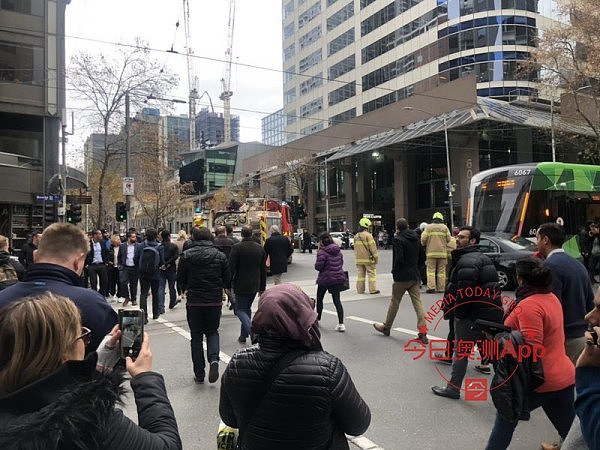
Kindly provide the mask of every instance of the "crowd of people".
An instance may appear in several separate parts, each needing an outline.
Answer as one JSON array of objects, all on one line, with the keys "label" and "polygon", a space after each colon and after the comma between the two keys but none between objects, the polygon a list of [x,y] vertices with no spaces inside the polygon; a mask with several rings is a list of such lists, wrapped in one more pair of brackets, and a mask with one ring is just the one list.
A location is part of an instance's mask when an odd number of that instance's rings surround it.
[{"label": "crowd of people", "polygon": [[[0,342],[0,415],[4,425],[0,435],[1,448],[182,448],[176,421],[161,375],[152,371],[152,357],[147,333],[138,357],[124,361],[138,409],[138,426],[115,407],[123,395],[124,372],[120,369],[118,348],[121,333],[115,312],[107,299],[122,298],[123,306],[138,306],[144,311],[146,320],[164,315],[167,291],[171,310],[185,300],[194,381],[214,383],[219,379],[219,330],[223,301],[229,302],[240,322],[239,349],[222,373],[219,412],[223,423],[238,430],[238,448],[349,448],[345,436],[363,434],[370,424],[370,412],[341,361],[323,350],[319,329],[325,294],[330,292],[338,317],[337,331],[346,331],[341,294],[349,285],[342,252],[328,232],[320,234],[315,262],[317,293],[316,302],[295,285],[282,283],[293,247],[274,225],[264,245],[257,241],[250,226],[242,228],[240,241],[221,226],[214,234],[205,227],[195,227],[189,237],[182,231],[173,243],[169,232],[146,229],[143,241],[130,229],[124,241],[95,229],[89,236],[72,224],[53,224],[33,238],[18,262],[8,257],[8,240],[0,235]],[[478,344],[482,359],[476,370],[494,374],[492,395],[497,414],[485,449],[508,449],[515,427],[535,409],[541,406],[560,436],[559,444],[542,444],[542,449],[600,448],[599,410],[594,406],[600,395],[600,351],[596,337],[600,330],[600,293],[594,297],[589,268],[563,251],[564,231],[557,223],[542,224],[537,231],[537,254],[518,260],[516,301],[503,305],[497,272],[491,260],[479,250],[480,230],[460,226],[454,238],[437,212],[431,222],[411,231],[407,219],[398,219],[392,241],[392,295],[384,322],[373,324],[376,331],[389,337],[404,294],[408,291],[416,316],[416,341],[428,345],[427,328],[421,295],[422,267],[426,265],[426,292],[444,293],[443,318],[449,321],[448,343],[470,343],[469,352]],[[376,268],[380,257],[369,219],[362,218],[354,242],[358,293],[378,294]],[[448,384],[431,388],[434,395],[459,400],[469,360],[456,345],[436,355],[437,363],[452,365]],[[537,361],[490,353],[486,341],[502,345],[542,347],[545,354]],[[273,274],[273,286],[267,289],[267,270]],[[258,311],[252,316],[253,301],[259,297]]]}]

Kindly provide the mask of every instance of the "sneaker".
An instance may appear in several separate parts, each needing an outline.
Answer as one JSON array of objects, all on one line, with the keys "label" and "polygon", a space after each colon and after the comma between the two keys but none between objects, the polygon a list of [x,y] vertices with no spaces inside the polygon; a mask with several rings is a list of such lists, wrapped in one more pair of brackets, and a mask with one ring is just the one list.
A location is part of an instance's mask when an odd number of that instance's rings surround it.
[{"label": "sneaker", "polygon": [[137,300],[136,302],[135,300],[131,302],[132,307],[133,306],[137,306],[138,305]]},{"label": "sneaker", "polygon": [[123,307],[127,306],[127,305],[130,301],[130,299],[129,298],[125,298],[122,305]]},{"label": "sneaker", "polygon": [[194,377],[194,380],[196,384],[204,384],[204,379],[202,378],[203,379],[196,377]]},{"label": "sneaker", "polygon": [[390,328],[386,327],[385,326],[383,323],[374,323],[373,326],[377,331],[385,335],[386,336],[390,336]]},{"label": "sneaker", "polygon": [[429,341],[426,334],[424,333],[418,333],[417,339],[423,343],[423,344],[427,345],[429,342]]},{"label": "sneaker", "polygon": [[435,360],[433,361],[448,365],[452,365],[452,358],[446,358],[446,354],[445,353],[437,352],[439,353],[434,353]]},{"label": "sneaker", "polygon": [[475,366],[474,369],[479,372],[487,375],[491,374],[491,370],[489,366],[490,365],[485,365],[482,364]]},{"label": "sneaker", "polygon": [[216,382],[219,376],[219,363],[218,361],[214,361],[210,363],[209,375],[208,379],[209,383],[213,383]]},{"label": "sneaker", "polygon": [[380,290],[377,290],[369,293],[373,295],[374,294],[379,294],[380,292]]},{"label": "sneaker", "polygon": [[237,340],[239,344],[246,344],[247,339],[245,338],[240,338],[242,337],[238,338],[238,340]]},{"label": "sneaker", "polygon": [[341,332],[345,332],[346,330],[345,326],[342,322],[342,324],[338,324],[335,328],[335,331]]}]

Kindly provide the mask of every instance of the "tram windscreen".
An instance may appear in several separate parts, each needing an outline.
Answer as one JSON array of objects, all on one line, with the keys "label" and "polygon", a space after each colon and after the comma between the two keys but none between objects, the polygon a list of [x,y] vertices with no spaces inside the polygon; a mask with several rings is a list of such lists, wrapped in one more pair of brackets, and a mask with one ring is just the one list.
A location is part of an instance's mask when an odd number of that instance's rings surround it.
[{"label": "tram windscreen", "polygon": [[472,207],[474,211],[472,224],[483,232],[490,233],[503,233],[516,234],[518,230],[520,217],[526,195],[530,189],[532,176],[509,176],[509,171],[507,170],[492,175],[483,179],[479,185],[475,187]]}]

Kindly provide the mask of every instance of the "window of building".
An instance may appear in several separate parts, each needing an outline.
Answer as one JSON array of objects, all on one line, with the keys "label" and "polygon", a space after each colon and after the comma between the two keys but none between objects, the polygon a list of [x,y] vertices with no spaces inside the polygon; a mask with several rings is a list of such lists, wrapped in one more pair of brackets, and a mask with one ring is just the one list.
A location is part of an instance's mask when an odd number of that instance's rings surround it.
[{"label": "window of building", "polygon": [[329,17],[327,19],[327,30],[330,31],[334,29],[343,23],[347,20],[354,15],[354,2],[353,0],[338,11]]},{"label": "window of building", "polygon": [[314,52],[301,60],[300,59],[299,66],[299,73],[303,73],[313,66],[319,63],[322,59],[322,51],[323,50],[319,49]]},{"label": "window of building", "polygon": [[299,44],[301,50],[308,46],[314,42],[315,42],[320,38],[322,33],[322,29],[321,25],[318,25],[305,34],[299,38]]},{"label": "window of building", "polygon": [[283,18],[284,20],[291,16],[293,14],[294,10],[294,0],[290,0],[289,2],[284,5],[283,12]]},{"label": "window of building", "polygon": [[296,122],[296,111],[295,109],[290,111],[285,114],[286,118],[286,125],[290,125]]},{"label": "window of building", "polygon": [[360,0],[360,9],[363,9],[375,1],[377,0]]},{"label": "window of building", "polygon": [[323,106],[323,101],[322,96],[318,98],[313,100],[300,107],[300,117],[306,117],[316,113],[322,110]]},{"label": "window of building", "polygon": [[332,106],[343,101],[356,95],[356,82],[350,82],[339,88],[332,91],[328,94],[328,102],[329,106]]},{"label": "window of building", "polygon": [[355,68],[355,58],[354,53],[346,58],[337,63],[333,65],[329,68],[329,80],[334,80],[343,75],[349,72]]},{"label": "window of building", "polygon": [[284,84],[294,79],[295,75],[295,66],[292,65],[287,69],[284,71],[283,76],[283,80]]},{"label": "window of building", "polygon": [[327,7],[328,7],[334,4],[337,0],[327,0]]},{"label": "window of building", "polygon": [[347,46],[354,42],[354,28],[350,28],[350,29],[343,33],[341,35],[329,42],[328,47],[328,55],[330,56],[341,50]]},{"label": "window of building", "polygon": [[298,20],[298,29],[302,28],[309,22],[319,15],[321,11],[321,1],[319,0],[305,11],[299,15]]},{"label": "window of building", "polygon": [[0,42],[0,81],[42,85],[44,84],[44,53],[43,48],[22,44],[6,42]]},{"label": "window of building", "polygon": [[43,17],[44,15],[44,3],[36,0],[0,0],[0,10],[4,10],[11,11],[19,13]]},{"label": "window of building", "polygon": [[329,126],[331,126],[348,121],[349,120],[356,117],[356,108],[352,108],[348,110],[336,115],[332,116],[329,120]]},{"label": "window of building", "polygon": [[284,62],[287,61],[292,58],[295,54],[295,44],[293,43],[284,49]]},{"label": "window of building", "polygon": [[293,35],[294,33],[294,22],[292,22],[290,23],[284,27],[283,32],[283,39],[287,39]]},{"label": "window of building", "polygon": [[323,75],[321,71],[320,73],[315,76],[311,77],[300,84],[300,95],[304,95],[310,92],[318,87],[322,86],[323,82]]},{"label": "window of building", "polygon": [[[364,36],[369,33],[380,27],[419,3],[424,0],[403,0],[401,1],[395,1],[391,3],[363,21],[361,23],[361,36]],[[441,4],[440,7],[431,12],[437,13],[442,11]],[[363,4],[361,0],[361,9],[363,8]],[[368,4],[372,2],[364,2]]]},{"label": "window of building", "polygon": [[313,134],[323,129],[323,125],[322,121],[312,125],[304,128],[299,131],[303,135],[308,135]]},{"label": "window of building", "polygon": [[284,93],[284,103],[290,103],[295,101],[296,97],[296,89],[295,87],[290,89]]}]

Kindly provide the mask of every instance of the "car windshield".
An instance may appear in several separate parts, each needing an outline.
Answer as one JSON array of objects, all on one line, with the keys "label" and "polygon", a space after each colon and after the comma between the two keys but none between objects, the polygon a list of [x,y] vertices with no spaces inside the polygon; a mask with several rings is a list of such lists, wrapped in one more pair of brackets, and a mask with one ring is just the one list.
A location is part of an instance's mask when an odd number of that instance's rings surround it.
[{"label": "car windshield", "polygon": [[500,237],[496,237],[496,239],[508,247],[513,250],[524,250],[533,252],[537,250],[536,244],[529,240],[520,236],[514,236],[510,238],[506,237],[498,238]]}]

